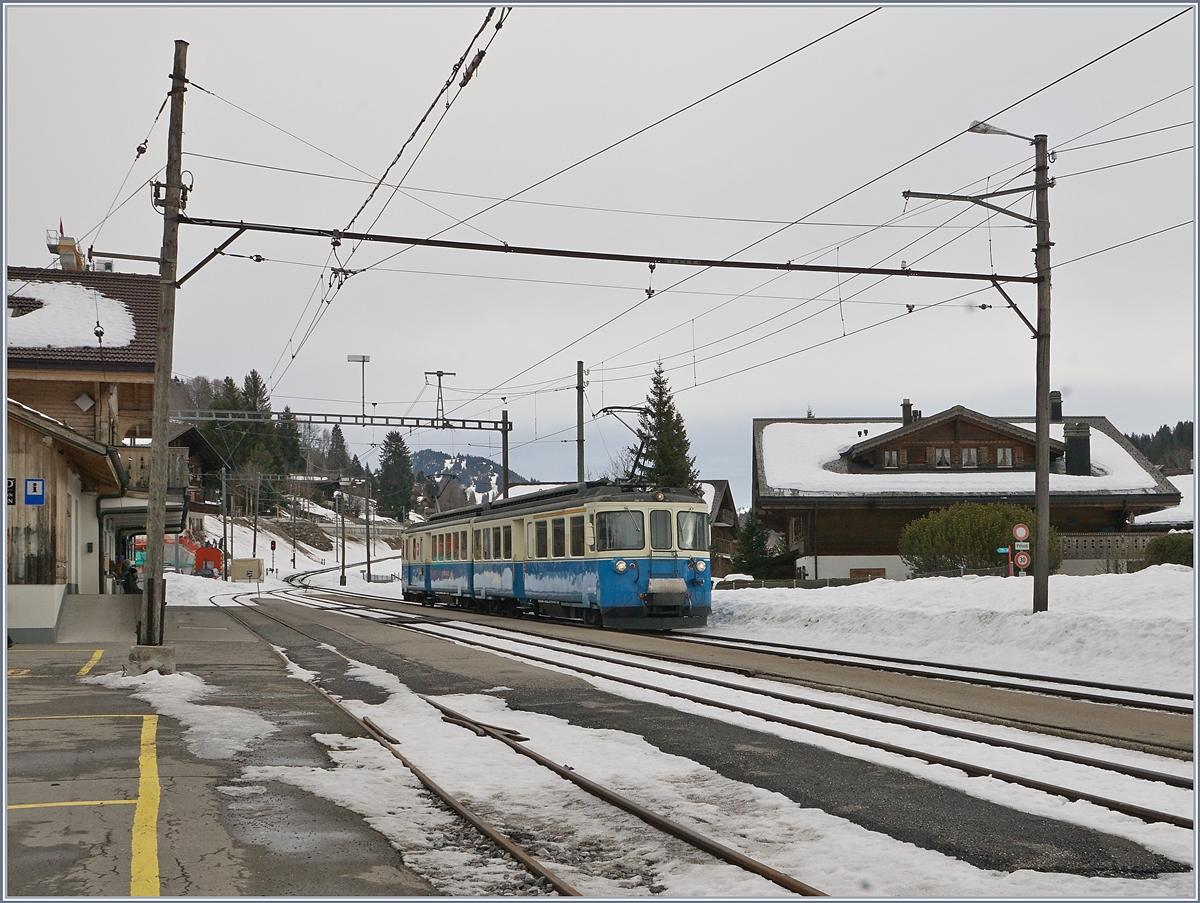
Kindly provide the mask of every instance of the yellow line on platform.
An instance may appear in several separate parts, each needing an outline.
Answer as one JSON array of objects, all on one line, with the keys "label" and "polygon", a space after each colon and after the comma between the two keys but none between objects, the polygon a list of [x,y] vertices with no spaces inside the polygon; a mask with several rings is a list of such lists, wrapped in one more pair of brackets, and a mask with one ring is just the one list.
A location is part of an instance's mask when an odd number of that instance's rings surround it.
[{"label": "yellow line on platform", "polygon": [[116,714],[61,715],[27,716],[9,716],[8,721],[15,721],[54,720],[78,719],[101,718],[143,718],[147,716],[141,714],[125,713],[118,713]]},{"label": "yellow line on platform", "polygon": [[98,649],[87,664],[76,673],[80,676],[86,675],[98,662],[103,654],[104,650],[102,649]]},{"label": "yellow line on platform", "polygon": [[59,807],[82,806],[129,805],[138,803],[138,800],[121,799],[123,800],[107,800],[73,801],[45,803],[17,804],[9,804],[6,809],[13,810]]},{"label": "yellow line on platform", "polygon": [[141,749],[139,757],[139,783],[137,805],[133,822],[130,895],[158,897],[160,892],[160,884],[157,839],[157,821],[160,797],[160,788],[156,755],[156,732],[158,715],[144,716],[141,735]]}]

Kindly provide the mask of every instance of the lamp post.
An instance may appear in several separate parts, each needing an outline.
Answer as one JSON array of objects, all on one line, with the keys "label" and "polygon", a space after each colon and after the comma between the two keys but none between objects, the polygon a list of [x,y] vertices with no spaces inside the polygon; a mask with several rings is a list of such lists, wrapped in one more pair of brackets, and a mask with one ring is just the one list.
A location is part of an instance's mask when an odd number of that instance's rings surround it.
[{"label": "lamp post", "polygon": [[1049,541],[1050,517],[1049,476],[1049,457],[1051,290],[1050,247],[1048,201],[1048,189],[1054,184],[1049,175],[1049,157],[1046,135],[1041,134],[1031,138],[1015,134],[983,122],[973,122],[968,130],[980,134],[1009,135],[1029,142],[1035,146],[1035,205],[1036,245],[1034,249],[1037,277],[1036,365],[1035,536],[1033,612],[1048,611]]},{"label": "lamp post", "polygon": [[359,362],[362,366],[362,416],[365,424],[365,363],[370,361],[370,355],[347,355],[347,362]]}]

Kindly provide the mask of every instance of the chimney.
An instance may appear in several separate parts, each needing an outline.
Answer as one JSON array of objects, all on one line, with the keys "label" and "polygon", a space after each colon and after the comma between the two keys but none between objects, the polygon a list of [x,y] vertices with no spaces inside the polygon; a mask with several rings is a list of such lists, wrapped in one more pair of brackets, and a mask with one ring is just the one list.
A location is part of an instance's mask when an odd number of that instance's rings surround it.
[{"label": "chimney", "polygon": [[910,399],[904,398],[902,404],[903,425],[907,426],[913,422],[912,405]]},{"label": "chimney", "polygon": [[1085,423],[1066,423],[1064,427],[1064,436],[1066,444],[1066,473],[1070,475],[1082,475],[1086,476],[1091,474],[1090,455],[1090,427]]},{"label": "chimney", "polygon": [[1050,422],[1059,423],[1063,421],[1062,406],[1062,395],[1060,391],[1054,390],[1049,393],[1050,411]]}]

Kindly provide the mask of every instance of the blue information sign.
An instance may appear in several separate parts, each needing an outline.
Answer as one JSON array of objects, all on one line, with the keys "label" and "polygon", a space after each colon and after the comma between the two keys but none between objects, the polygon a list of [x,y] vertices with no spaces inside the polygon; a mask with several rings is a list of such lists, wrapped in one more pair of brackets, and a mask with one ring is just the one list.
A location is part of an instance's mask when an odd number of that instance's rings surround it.
[{"label": "blue information sign", "polygon": [[1005,554],[1009,552],[1009,547],[999,547],[996,551],[1001,554]]},{"label": "blue information sign", "polygon": [[27,478],[25,481],[25,505],[45,505],[45,483],[44,479],[38,478]]}]

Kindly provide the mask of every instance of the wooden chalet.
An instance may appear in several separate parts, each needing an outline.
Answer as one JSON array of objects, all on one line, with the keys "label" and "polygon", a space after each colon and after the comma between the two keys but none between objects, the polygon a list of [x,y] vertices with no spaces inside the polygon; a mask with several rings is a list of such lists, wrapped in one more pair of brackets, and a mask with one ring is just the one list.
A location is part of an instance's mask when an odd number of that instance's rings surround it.
[{"label": "wooden chalet", "polygon": [[[898,553],[899,534],[907,524],[935,510],[961,502],[1008,503],[1034,508],[1034,417],[992,417],[958,405],[926,418],[905,399],[900,418],[840,418],[754,419],[753,424],[753,507],[769,528],[785,535],[799,578],[909,577]],[[1136,516],[1180,504],[1180,492],[1103,416],[1061,418],[1061,397],[1052,392],[1051,443],[1051,523],[1059,533],[1064,553],[1063,573],[1095,573],[1099,559],[1085,538],[1130,532]]]},{"label": "wooden chalet", "polygon": [[710,559],[711,573],[713,578],[724,577],[733,572],[732,560],[736,547],[738,531],[738,519],[736,507],[728,481],[722,480],[705,480],[700,483],[704,499],[709,504],[710,530]]}]

